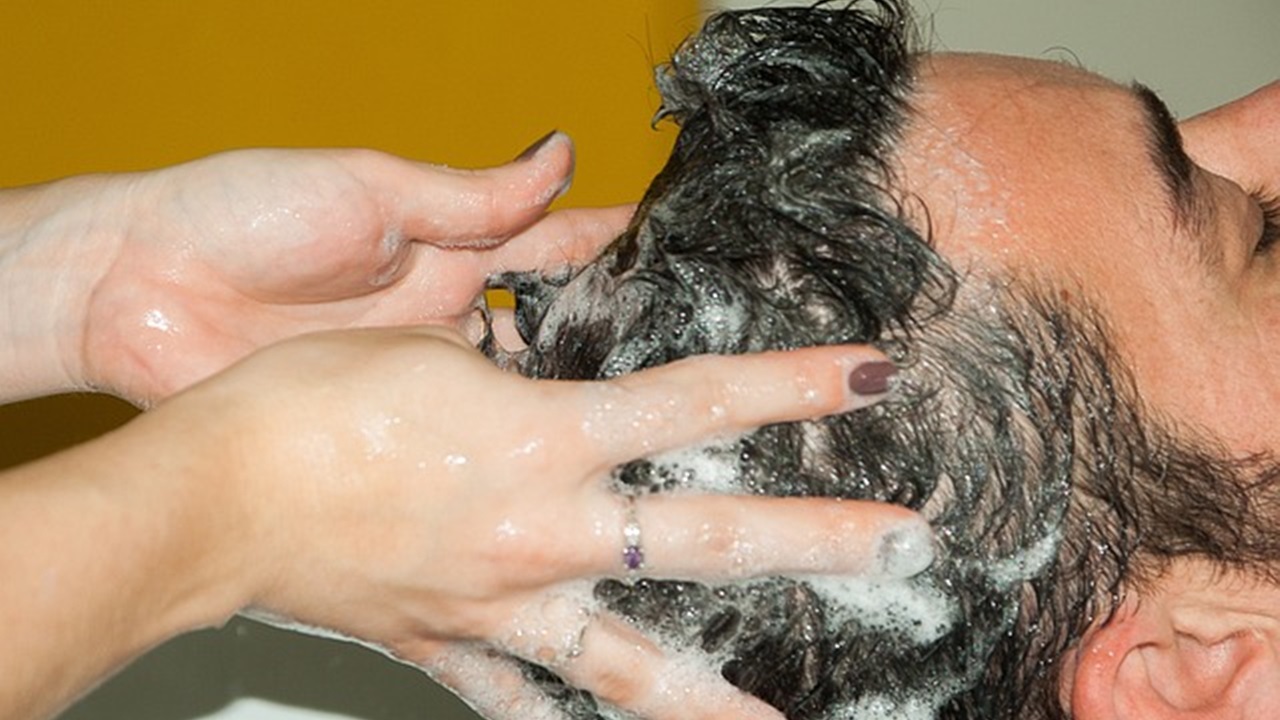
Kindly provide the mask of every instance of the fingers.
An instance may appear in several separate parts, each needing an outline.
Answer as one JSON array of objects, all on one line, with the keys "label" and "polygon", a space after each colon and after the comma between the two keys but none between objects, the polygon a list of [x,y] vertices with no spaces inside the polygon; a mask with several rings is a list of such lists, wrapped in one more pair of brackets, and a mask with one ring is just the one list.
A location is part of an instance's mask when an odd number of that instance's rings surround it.
[{"label": "fingers", "polygon": [[[743,719],[782,720],[783,715],[765,703],[737,689],[722,678],[708,660],[692,654],[667,654],[618,618],[604,612],[569,615],[567,625],[544,628],[548,634],[575,638],[569,652],[553,652],[548,648],[520,643],[503,650],[549,668],[574,688],[588,692],[600,700],[646,720]],[[568,718],[566,710],[528,680],[510,657],[478,644],[456,644],[421,665],[430,675],[462,698],[482,716],[496,718]]]},{"label": "fingers", "polygon": [[491,308],[490,312],[492,333],[495,341],[502,350],[509,353],[524,350],[527,346],[524,340],[520,335],[516,327],[514,311],[510,308]]},{"label": "fingers", "polygon": [[598,454],[601,470],[643,456],[690,444],[722,434],[742,432],[764,424],[805,419],[863,407],[883,398],[895,369],[881,352],[867,346],[838,346],[728,357],[702,356],[604,382],[582,384],[578,389],[583,406],[581,428],[586,449]]},{"label": "fingers", "polygon": [[[627,516],[624,502],[615,494],[602,491],[595,516],[609,518],[599,524],[617,528],[613,538],[599,532],[580,548],[583,574],[601,574],[624,577],[630,573],[623,555],[630,543],[643,559],[642,575],[667,579],[719,581],[787,574],[842,574],[882,579],[911,577],[926,569],[934,559],[931,529],[919,515],[903,507],[875,502],[821,498],[789,498],[695,495],[648,495],[637,498],[632,517]],[[627,539],[628,523],[634,528]]]},{"label": "fingers", "polygon": [[590,208],[563,210],[552,213],[492,252],[490,256],[491,273],[512,270],[533,270],[552,271],[565,267],[578,267],[596,257],[603,248],[625,230],[635,208],[630,204],[604,208]]},{"label": "fingers", "polygon": [[549,668],[569,684],[635,716],[650,720],[706,718],[762,718],[781,720],[781,715],[764,703],[740,691],[725,681],[706,659],[693,654],[680,655],[663,651],[619,618],[602,609],[593,596],[591,582],[577,581],[550,591],[528,605],[508,623],[496,643],[500,649]]},{"label": "fingers", "polygon": [[394,221],[404,236],[446,247],[490,247],[532,225],[545,211],[548,205],[568,189],[574,167],[573,146],[567,135],[554,131],[515,161],[495,168],[480,170],[459,170],[424,164],[384,155],[367,153],[354,155],[351,162],[356,173],[395,215]]},{"label": "fingers", "polygon": [[562,659],[551,668],[573,686],[589,691],[599,699],[625,711],[631,716],[654,720],[731,719],[756,718],[762,720],[782,720],[782,714],[764,702],[737,689],[724,679],[709,659],[690,652],[681,654],[665,652],[618,618],[603,612],[593,616],[581,632],[580,651],[575,657]]},{"label": "fingers", "polygon": [[431,677],[454,692],[483,717],[494,718],[537,718],[547,720],[569,717],[550,698],[527,680],[522,671],[511,658],[478,644],[454,644],[422,665]]}]

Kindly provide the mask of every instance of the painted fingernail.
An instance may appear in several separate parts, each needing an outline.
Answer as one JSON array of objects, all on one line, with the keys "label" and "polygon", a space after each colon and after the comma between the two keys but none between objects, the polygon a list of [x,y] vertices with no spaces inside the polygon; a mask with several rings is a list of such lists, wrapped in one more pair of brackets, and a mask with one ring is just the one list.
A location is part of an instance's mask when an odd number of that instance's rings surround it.
[{"label": "painted fingernail", "polygon": [[875,567],[878,575],[891,578],[905,578],[914,576],[925,570],[932,564],[934,557],[933,535],[929,525],[922,520],[913,520],[884,534],[877,549]]},{"label": "painted fingernail", "polygon": [[537,155],[559,132],[558,130],[553,130],[535,142],[522,152],[515,160],[517,162],[525,161],[530,159]]},{"label": "painted fingernail", "polygon": [[863,396],[881,395],[889,391],[893,379],[898,372],[897,368],[892,362],[882,361],[874,361],[861,364],[854,368],[849,375],[848,384],[851,391],[858,395]]}]

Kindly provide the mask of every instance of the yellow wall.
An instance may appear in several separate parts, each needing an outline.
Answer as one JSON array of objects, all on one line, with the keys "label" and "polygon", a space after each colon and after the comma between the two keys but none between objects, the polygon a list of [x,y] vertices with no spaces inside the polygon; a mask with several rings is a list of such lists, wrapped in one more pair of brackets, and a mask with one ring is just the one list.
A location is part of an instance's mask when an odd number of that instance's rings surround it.
[{"label": "yellow wall", "polygon": [[[553,128],[568,131],[579,143],[575,187],[561,205],[594,205],[635,199],[663,160],[674,134],[653,131],[648,123],[657,103],[650,72],[699,21],[693,0],[351,0],[8,0],[0,3],[0,186],[24,184],[76,173],[149,168],[240,146],[366,146],[453,165],[470,166],[501,163]],[[63,399],[30,403],[0,411],[0,465],[38,454],[128,417],[128,409],[98,400]]]},{"label": "yellow wall", "polygon": [[[82,0],[0,0],[0,185],[24,184],[82,172],[142,169],[241,146],[366,146],[458,166],[505,162],[552,128],[564,129],[577,140],[579,165],[574,189],[560,205],[595,205],[636,199],[666,155],[674,134],[653,131],[648,124],[657,103],[650,72],[700,20],[691,0]],[[236,621],[227,630],[198,633],[168,644],[107,684],[66,715],[68,719],[148,716],[203,717],[240,693],[360,717],[403,717],[474,718],[461,704],[433,691],[418,673],[355,648]],[[61,397],[0,408],[0,466],[48,452],[129,418],[131,408],[99,398]]]},{"label": "yellow wall", "polygon": [[472,0],[466,1],[200,0],[17,0],[0,4],[0,99],[1,184],[14,184],[77,172],[150,167],[233,147],[257,145],[364,145],[452,164],[473,165],[502,162],[554,127],[568,131],[579,141],[581,165],[575,203],[628,199],[642,188],[669,146],[670,135],[650,132],[648,120],[656,105],[650,70],[698,20],[692,3],[666,0]]}]

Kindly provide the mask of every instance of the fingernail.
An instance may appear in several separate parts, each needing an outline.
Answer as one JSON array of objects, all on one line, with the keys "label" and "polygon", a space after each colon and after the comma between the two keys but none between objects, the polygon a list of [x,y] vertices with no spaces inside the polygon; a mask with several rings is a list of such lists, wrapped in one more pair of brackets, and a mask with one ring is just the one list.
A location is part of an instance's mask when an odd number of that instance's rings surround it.
[{"label": "fingernail", "polygon": [[848,384],[850,389],[856,394],[862,396],[880,395],[889,391],[893,379],[898,372],[897,368],[892,362],[882,361],[874,361],[861,364],[854,368],[849,375]]},{"label": "fingernail", "polygon": [[537,155],[559,132],[558,130],[553,130],[536,141],[521,153],[515,160],[517,162],[525,161],[530,159]]},{"label": "fingernail", "polygon": [[876,569],[881,576],[892,578],[906,578],[914,576],[927,569],[934,561],[934,550],[932,530],[923,520],[913,520],[882,535],[876,554]]},{"label": "fingernail", "polygon": [[556,200],[566,194],[572,186],[576,171],[576,164],[575,167],[571,169],[555,195]]}]

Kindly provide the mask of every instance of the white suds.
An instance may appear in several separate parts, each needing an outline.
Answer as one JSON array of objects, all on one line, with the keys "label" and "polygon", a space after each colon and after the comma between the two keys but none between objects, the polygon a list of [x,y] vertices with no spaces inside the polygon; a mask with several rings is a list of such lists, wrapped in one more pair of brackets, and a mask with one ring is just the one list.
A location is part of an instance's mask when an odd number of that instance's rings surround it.
[{"label": "white suds", "polygon": [[937,712],[943,703],[950,697],[952,693],[939,691],[932,693],[922,692],[904,699],[899,700],[880,695],[864,697],[855,702],[843,707],[833,708],[829,717],[833,720],[935,720]]},{"label": "white suds", "polygon": [[831,623],[838,626],[853,620],[867,628],[901,635],[916,645],[925,645],[945,635],[959,616],[959,610],[952,599],[925,579],[919,577],[906,580],[872,580],[838,577],[814,577],[806,581],[828,605]]},{"label": "white suds", "polygon": [[523,720],[566,720],[566,714],[546,695],[531,683],[524,681],[518,669],[506,659],[494,656],[484,646],[459,643],[437,656],[426,670],[431,677],[452,690],[482,717],[519,718]]},{"label": "white suds", "polygon": [[1056,556],[1061,537],[1059,529],[1040,538],[1034,545],[1011,556],[992,561],[987,564],[987,575],[998,587],[1007,588],[1033,577],[1040,575],[1045,568]]},{"label": "white suds", "polygon": [[668,476],[676,481],[678,489],[721,494],[741,494],[745,491],[740,484],[739,471],[738,443],[736,438],[723,438],[696,446],[677,450],[653,456],[649,459],[660,475]]}]

